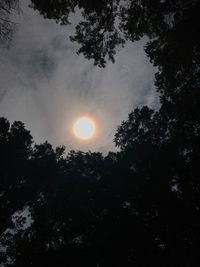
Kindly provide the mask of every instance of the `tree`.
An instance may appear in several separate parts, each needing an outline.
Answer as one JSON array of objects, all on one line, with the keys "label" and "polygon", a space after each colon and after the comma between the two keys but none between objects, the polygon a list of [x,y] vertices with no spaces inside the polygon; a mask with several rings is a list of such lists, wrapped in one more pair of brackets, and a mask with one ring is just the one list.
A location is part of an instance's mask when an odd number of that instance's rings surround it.
[{"label": "tree", "polygon": [[124,40],[121,35],[120,32],[115,25],[117,14],[118,16],[118,8],[119,0],[111,0],[107,1],[103,0],[98,2],[90,1],[51,1],[49,4],[45,1],[39,1],[35,0],[37,1],[32,1],[32,7],[39,10],[42,15],[46,18],[51,18],[55,19],[57,23],[61,23],[61,25],[69,23],[69,17],[70,13],[74,13],[77,7],[82,10],[82,15],[84,20],[79,23],[76,27],[76,32],[75,36],[71,37],[71,41],[80,43],[81,47],[78,51],[78,54],[82,53],[86,58],[90,59],[94,59],[94,64],[99,66],[104,67],[106,62],[105,58],[108,57],[108,59],[114,62],[114,58],[115,52],[116,47],[124,44]]},{"label": "tree", "polygon": [[199,112],[200,72],[200,42],[198,36],[200,29],[199,19],[200,5],[199,1],[195,0],[190,1],[186,0],[175,0],[164,1],[158,0],[124,1],[114,0],[106,1],[102,0],[97,2],[93,1],[72,0],[68,1],[64,0],[60,1],[44,1],[32,0],[32,7],[40,12],[45,17],[55,19],[58,23],[65,24],[69,24],[69,15],[75,12],[78,8],[81,10],[82,16],[76,27],[75,35],[71,37],[71,40],[80,43],[80,48],[77,53],[82,53],[87,59],[94,59],[94,64],[104,68],[108,59],[114,62],[114,56],[119,45],[123,46],[126,40],[133,41],[140,40],[143,36],[147,36],[148,40],[145,46],[145,50],[151,61],[158,70],[155,76],[155,84],[160,96],[162,107],[164,112],[173,119],[180,119],[189,125],[193,121],[195,129],[199,128]]},{"label": "tree", "polygon": [[[186,51],[193,49],[198,49],[199,44],[198,37],[199,25],[198,20],[199,4],[197,0],[189,1],[185,0],[179,1],[162,1],[158,0],[150,1],[129,1],[122,2],[118,0],[113,0],[107,1],[101,0],[101,2],[72,0],[52,1],[48,2],[44,1],[31,0],[33,8],[38,9],[42,15],[47,18],[54,19],[59,23],[64,24],[69,24],[69,14],[76,11],[77,6],[82,12],[82,20],[77,24],[75,36],[71,40],[78,42],[81,46],[79,53],[83,53],[88,59],[93,58],[96,64],[100,66],[104,66],[106,57],[112,60],[117,46],[124,43],[125,39],[129,39],[133,41],[141,39],[146,34],[152,41],[149,42],[146,49],[155,65],[161,65],[160,59],[155,58],[149,50],[164,52],[166,46],[173,46],[174,55],[178,51],[177,57],[173,60],[186,60]],[[187,41],[182,44],[181,41],[182,38]],[[193,57],[189,51],[188,55]]]},{"label": "tree", "polygon": [[[24,128],[22,123],[16,122],[11,127],[6,119],[1,119],[0,144],[2,149],[5,144],[7,149],[12,148],[12,155],[18,155],[6,161],[4,156],[4,166],[14,166],[12,162],[18,161],[19,169],[13,168],[5,172],[11,176],[9,187],[1,191],[1,201],[7,209],[1,222],[2,229],[1,244],[7,246],[6,253],[1,253],[2,261],[10,260],[6,266],[37,266],[41,265],[45,266],[58,264],[72,266],[98,266],[143,266],[152,265],[170,267],[173,260],[174,266],[199,266],[198,253],[199,236],[195,234],[199,229],[199,181],[196,173],[197,153],[181,153],[179,142],[179,135],[173,131],[178,129],[171,127],[170,121],[166,121],[163,113],[144,107],[129,114],[128,120],[122,123],[116,134],[116,143],[122,150],[117,153],[109,153],[105,158],[99,153],[72,151],[65,156],[63,146],[55,149],[48,142],[30,147],[28,139],[29,133]],[[31,217],[31,225],[24,227],[23,210],[28,207]],[[23,175],[23,183],[18,183],[19,174]],[[19,214],[17,219],[13,220],[13,214]]]},{"label": "tree", "polygon": [[[199,25],[198,17],[199,9],[199,1],[176,0],[162,1],[158,0],[124,1],[113,0],[96,2],[79,0],[45,1],[32,0],[33,7],[46,17],[55,19],[58,23],[69,24],[69,14],[75,12],[77,7],[82,10],[82,18],[76,28],[76,32],[72,40],[80,43],[81,47],[79,51],[87,57],[95,59],[95,64],[104,67],[108,56],[112,61],[118,44],[123,44],[125,39],[135,41],[146,35],[150,38],[145,49],[151,61],[158,69],[155,82],[161,98],[161,107],[157,112],[147,107],[136,108],[118,128],[115,137],[115,143],[121,150],[117,153],[110,153],[105,157],[100,153],[72,151],[65,155],[64,147],[53,148],[48,142],[32,146],[32,137],[21,122],[16,122],[11,125],[5,118],[0,120],[0,156],[2,167],[0,171],[3,178],[1,182],[0,198],[2,202],[1,243],[7,246],[6,253],[2,253],[4,262],[9,258],[13,261],[6,266],[41,266],[60,265],[75,266],[137,266],[144,267],[148,265],[170,267],[168,266],[198,267],[200,263],[198,254],[200,215],[200,191],[199,168],[200,149],[199,74],[199,41],[198,37]],[[18,221],[21,228],[17,227],[13,221],[13,215],[28,206],[33,221],[29,227],[23,228],[23,219],[19,215]],[[14,229],[14,234],[4,231],[10,228]]]},{"label": "tree", "polygon": [[1,0],[0,5],[0,44],[9,44],[10,40],[11,41],[13,33],[15,30],[16,25],[10,18],[13,13],[19,12],[19,0]]},{"label": "tree", "polygon": [[[198,147],[199,139],[199,135],[194,134],[192,129],[185,130],[184,122],[179,120],[171,120],[171,117],[166,117],[163,109],[158,112],[153,111],[146,107],[144,107],[129,114],[128,120],[122,123],[115,136],[115,143],[122,149],[122,153],[126,166],[131,170],[135,180],[132,191],[135,198],[133,203],[136,209],[141,216],[146,219],[147,224],[151,224],[151,230],[155,235],[155,239],[159,240],[158,245],[166,256],[166,263],[173,260],[175,266],[178,266],[181,261],[183,266],[187,261],[189,266],[198,266],[197,253],[197,245],[199,238],[195,236],[193,231],[200,220],[199,205],[199,193],[200,183],[198,174],[198,165],[199,151]],[[183,252],[186,255],[193,255],[193,258],[189,257],[182,257]],[[177,253],[175,258],[173,250]]]},{"label": "tree", "polygon": [[23,187],[26,182],[27,176],[27,170],[28,164],[32,149],[32,137],[29,131],[25,129],[23,122],[15,121],[11,126],[5,118],[0,118],[0,161],[1,165],[0,174],[0,181],[1,203],[0,213],[1,221],[0,234],[11,224],[12,224],[10,216],[19,208],[21,208],[22,203],[25,201],[24,196],[20,192],[23,191]]}]

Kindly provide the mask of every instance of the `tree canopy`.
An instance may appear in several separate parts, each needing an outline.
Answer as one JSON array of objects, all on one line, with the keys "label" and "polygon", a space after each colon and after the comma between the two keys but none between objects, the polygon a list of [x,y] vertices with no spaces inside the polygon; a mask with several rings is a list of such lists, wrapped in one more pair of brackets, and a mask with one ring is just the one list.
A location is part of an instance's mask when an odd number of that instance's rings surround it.
[{"label": "tree canopy", "polygon": [[10,126],[8,121],[2,117],[0,121],[0,139],[1,179],[0,195],[1,201],[1,246],[5,248],[1,252],[1,259],[5,266],[47,266],[52,265],[83,266],[146,266],[150,264],[156,266],[177,266],[199,266],[198,247],[199,241],[200,201],[200,187],[198,169],[200,150],[198,145],[199,137],[194,146],[194,137],[191,132],[187,137],[191,139],[183,148],[179,129],[170,125],[161,111],[154,111],[146,107],[141,107],[129,114],[128,120],[122,123],[115,134],[115,142],[122,150],[117,153],[110,152],[106,157],[99,153],[71,151],[66,154],[64,147],[53,148],[48,142],[38,145],[32,143],[32,137],[21,122],[15,122]]},{"label": "tree canopy", "polygon": [[161,105],[160,110],[154,110],[146,106],[134,109],[118,128],[114,141],[120,152],[110,152],[105,156],[98,152],[66,151],[64,147],[53,148],[49,142],[35,144],[31,135],[22,122],[16,121],[11,126],[7,119],[0,118],[0,231],[0,260],[3,266],[87,266],[95,267],[128,266],[145,267],[150,265],[160,267],[199,267],[200,221],[200,182],[199,177],[200,141],[200,126],[199,37],[199,1],[178,0],[124,1],[115,0],[94,2],[79,0],[43,1],[32,0],[32,6],[45,17],[54,19],[60,24],[69,24],[69,15],[79,8],[82,12],[82,17],[76,28],[76,32],[72,40],[80,44],[80,52],[90,59],[94,59],[96,65],[105,66],[107,57],[113,61],[117,46],[123,45],[126,40],[137,41],[145,35],[149,38],[144,50],[158,70],[155,77],[155,83],[160,95]]},{"label": "tree canopy", "polygon": [[155,85],[159,93],[163,111],[172,119],[181,120],[181,124],[189,125],[192,119],[193,126],[190,128],[199,128],[199,121],[200,107],[198,99],[200,99],[200,41],[199,37],[200,27],[199,18],[200,8],[200,4],[198,0],[170,0],[166,1],[156,0],[128,0],[124,1],[116,0],[87,1],[77,0],[47,1],[32,0],[32,7],[40,12],[45,18],[54,19],[57,23],[64,24],[68,24],[70,14],[76,12],[77,8],[81,10],[82,17],[76,26],[75,36],[71,36],[71,40],[79,43],[80,47],[77,53],[82,53],[86,58],[94,60],[94,64],[102,67],[106,67],[106,61],[110,60],[114,62],[114,57],[119,45],[124,45],[126,41],[136,41],[141,39],[142,37],[147,36],[148,40],[144,48],[152,64],[157,67],[157,72],[155,75]]},{"label": "tree canopy", "polygon": [[81,11],[82,17],[77,25],[75,35],[70,39],[79,43],[80,47],[78,53],[82,53],[89,59],[93,58],[95,63],[100,66],[105,66],[106,59],[114,60],[114,55],[118,46],[123,45],[126,40],[135,41],[141,39],[144,35],[148,36],[150,40],[147,45],[146,49],[148,54],[155,65],[160,66],[164,63],[163,61],[168,57],[172,58],[166,62],[172,65],[175,60],[178,64],[190,63],[192,58],[197,58],[199,43],[198,33],[200,25],[198,16],[200,6],[199,1],[195,0],[190,1],[186,0],[175,0],[171,1],[151,0],[147,1],[143,0],[139,1],[133,0],[120,1],[120,0],[99,1],[65,0],[60,1],[32,0],[32,7],[38,10],[46,18],[55,19],[57,23],[64,24],[68,24],[70,14],[75,12],[78,7]]}]

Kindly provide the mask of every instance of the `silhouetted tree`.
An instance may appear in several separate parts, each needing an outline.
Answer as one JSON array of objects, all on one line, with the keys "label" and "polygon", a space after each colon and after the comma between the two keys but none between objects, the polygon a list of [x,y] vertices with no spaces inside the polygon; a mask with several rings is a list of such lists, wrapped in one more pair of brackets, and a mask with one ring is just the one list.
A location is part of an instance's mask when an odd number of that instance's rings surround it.
[{"label": "silhouetted tree", "polygon": [[[196,173],[196,153],[180,153],[179,139],[176,130],[164,116],[162,112],[154,111],[146,106],[131,113],[127,121],[123,122],[117,131],[115,140],[117,145],[122,148],[120,153],[109,153],[105,158],[99,153],[72,151],[65,156],[63,147],[53,148],[48,142],[30,147],[29,132],[24,129],[22,123],[16,122],[10,128],[8,120],[1,119],[1,149],[5,144],[12,147],[12,154],[19,156],[6,159],[3,152],[1,158],[4,162],[4,166],[11,166],[15,161],[19,162],[19,169],[4,169],[5,173],[12,177],[9,188],[1,190],[1,200],[7,204],[8,212],[4,213],[1,236],[1,244],[7,247],[6,253],[1,253],[4,263],[8,257],[12,260],[5,266],[43,266],[56,265],[80,266],[84,264],[88,266],[144,266],[149,265],[170,267],[173,261],[173,266],[199,266],[198,249],[199,238],[196,233],[199,229],[199,182]],[[25,227],[24,211],[27,207],[31,215],[31,223]],[[18,171],[22,171],[20,166],[23,166],[23,182],[18,186]],[[18,212],[17,220],[12,218]]]},{"label": "silhouetted tree", "polygon": [[[146,107],[133,111],[127,120],[119,127],[115,137],[116,144],[121,147],[124,160],[127,167],[131,169],[134,179],[133,194],[135,198],[134,204],[138,210],[138,214],[142,213],[142,217],[146,218],[146,222],[151,225],[150,231],[154,233],[155,242],[157,240],[164,256],[165,254],[167,259],[161,258],[166,262],[166,266],[170,265],[170,260],[176,266],[187,264],[190,266],[198,266],[198,259],[197,243],[200,242],[199,237],[195,236],[193,231],[200,220],[199,205],[199,188],[200,188],[198,171],[199,145],[199,135],[195,135],[191,130],[187,132],[187,140],[180,123],[176,121],[167,120],[162,111],[156,112]],[[176,250],[176,257],[173,255]]]},{"label": "silhouetted tree", "polygon": [[[78,0],[46,1],[31,0],[33,7],[46,17],[55,19],[60,24],[69,24],[69,15],[79,8],[82,12],[82,17],[76,28],[76,32],[72,40],[81,44],[80,52],[100,66],[105,66],[106,56],[113,61],[116,48],[119,44],[123,45],[125,39],[135,41],[147,35],[149,39],[145,49],[151,61],[157,68],[155,84],[160,94],[161,108],[156,111],[146,107],[136,108],[118,128],[115,137],[115,143],[121,150],[117,153],[109,153],[105,157],[100,153],[72,151],[65,154],[65,147],[53,148],[48,142],[38,145],[33,145],[30,133],[21,122],[14,122],[11,126],[5,118],[0,118],[0,163],[1,239],[0,243],[4,246],[5,252],[0,253],[5,266],[84,266],[136,266],[145,267],[149,265],[167,267],[172,266],[199,267],[200,195],[199,164],[200,155],[199,64],[199,41],[198,37],[199,25],[198,15],[199,11],[199,1],[178,0],[172,1],[121,1],[116,0],[95,2]],[[31,222],[27,225],[25,213],[30,212]]]},{"label": "silhouetted tree", "polygon": [[16,23],[14,23],[10,17],[11,17],[11,15],[17,12],[19,12],[19,0],[1,0],[0,3],[0,45],[1,43],[5,44],[9,44],[9,43],[12,38],[13,33],[16,27]]},{"label": "silhouetted tree", "polygon": [[195,0],[190,1],[186,0],[160,1],[162,0],[122,1],[114,0],[106,1],[102,0],[97,2],[93,1],[81,1],[77,0],[65,1],[42,1],[32,0],[32,6],[39,11],[45,17],[55,19],[58,23],[65,24],[69,23],[69,15],[75,12],[77,7],[81,10],[82,16],[76,28],[75,35],[70,39],[79,43],[80,47],[78,53],[83,53],[87,59],[94,58],[94,64],[104,68],[107,58],[114,62],[114,56],[119,45],[123,45],[126,40],[136,41],[147,35],[148,39],[145,50],[151,61],[158,70],[155,76],[155,83],[156,87],[159,92],[163,111],[174,120],[181,119],[186,125],[194,123],[192,128],[199,128],[199,108],[200,90],[199,86],[200,68],[200,42],[198,37],[200,29],[199,17],[200,7],[199,1]]},{"label": "silhouetted tree", "polygon": [[1,179],[0,183],[1,201],[1,207],[0,211],[1,219],[1,231],[6,229],[4,223],[7,224],[7,220],[16,210],[16,209],[21,207],[23,195],[22,197],[20,194],[21,189],[26,181],[27,176],[26,174],[29,157],[30,157],[32,148],[32,137],[29,131],[24,128],[24,124],[21,122],[15,122],[10,126],[9,122],[4,118],[0,118],[0,160],[1,164],[0,175]]},{"label": "silhouetted tree", "polygon": [[78,42],[81,46],[78,53],[83,53],[88,59],[93,58],[96,64],[100,66],[105,66],[105,57],[113,61],[116,47],[124,44],[125,38],[133,41],[141,39],[145,34],[152,40],[147,44],[146,51],[156,66],[161,66],[164,61],[168,64],[177,63],[184,63],[198,57],[196,54],[199,49],[199,41],[198,39],[199,25],[198,15],[199,11],[199,4],[197,0],[190,1],[186,0],[178,1],[162,1],[158,0],[150,1],[124,1],[114,0],[106,1],[102,0],[97,2],[93,1],[81,1],[77,0],[65,1],[51,1],[50,3],[44,0],[42,1],[32,0],[32,6],[40,11],[44,17],[55,19],[58,23],[65,24],[69,24],[69,15],[78,8],[82,11],[82,17],[76,28],[76,32],[72,40]]},{"label": "silhouetted tree", "polygon": [[61,25],[65,25],[69,23],[69,14],[74,13],[77,8],[83,11],[81,12],[83,20],[76,26],[76,31],[75,35],[71,39],[71,40],[79,43],[82,47],[78,50],[78,54],[82,53],[86,58],[90,59],[94,59],[94,63],[99,66],[104,67],[106,62],[105,58],[107,58],[113,62],[114,62],[114,58],[116,47],[124,44],[124,40],[121,35],[115,24],[118,13],[118,8],[119,0],[111,0],[107,1],[103,0],[97,2],[91,1],[51,1],[50,3],[46,1],[41,1],[34,0],[32,3],[32,7],[39,10],[42,15],[46,18],[55,19],[57,23],[61,23]]}]

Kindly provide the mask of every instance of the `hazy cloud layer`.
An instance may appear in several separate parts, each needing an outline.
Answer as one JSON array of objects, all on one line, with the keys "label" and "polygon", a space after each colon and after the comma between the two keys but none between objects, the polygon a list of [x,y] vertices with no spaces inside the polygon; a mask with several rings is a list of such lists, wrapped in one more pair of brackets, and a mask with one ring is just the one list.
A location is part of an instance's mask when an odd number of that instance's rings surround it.
[{"label": "hazy cloud layer", "polygon": [[[118,54],[114,65],[110,63],[104,70],[93,66],[93,62],[87,61],[84,57],[76,55],[77,46],[68,40],[72,27],[63,27],[56,25],[54,21],[45,20],[36,12],[30,9],[24,3],[23,10],[23,14],[20,14],[18,30],[14,37],[13,43],[9,51],[0,47],[0,115],[7,117],[10,121],[19,120],[23,121],[28,129],[30,129],[34,138],[37,143],[48,140],[55,145],[63,144],[69,149],[76,149],[106,151],[115,149],[112,142],[117,125],[123,120],[127,118],[129,112],[137,106],[146,105],[155,106],[157,102],[155,95],[155,90],[153,84],[154,74],[154,70],[144,52],[143,47],[145,40],[135,43],[130,43],[121,51]],[[73,120],[82,113],[90,113],[97,117],[101,126],[99,136],[95,142],[84,146],[77,142],[70,134],[70,130]]]}]

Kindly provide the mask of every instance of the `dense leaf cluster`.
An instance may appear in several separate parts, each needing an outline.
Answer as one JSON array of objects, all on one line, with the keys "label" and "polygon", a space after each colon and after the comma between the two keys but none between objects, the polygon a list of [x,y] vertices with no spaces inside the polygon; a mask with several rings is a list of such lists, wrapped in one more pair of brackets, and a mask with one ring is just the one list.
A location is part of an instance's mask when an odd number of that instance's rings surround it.
[{"label": "dense leaf cluster", "polygon": [[72,151],[66,154],[64,147],[53,148],[48,142],[38,145],[32,144],[32,137],[21,122],[14,122],[11,126],[5,118],[0,118],[0,197],[1,243],[0,248],[2,266],[89,266],[94,267],[129,266],[144,267],[148,266],[179,267],[199,267],[200,227],[200,182],[199,171],[200,149],[200,86],[199,11],[199,0],[177,0],[128,0],[124,1],[112,0],[106,1],[64,0],[58,1],[32,0],[32,6],[47,18],[52,18],[63,24],[69,23],[69,14],[75,11],[77,7],[81,9],[83,18],[77,26],[75,35],[72,39],[81,45],[80,51],[88,58],[93,58],[96,65],[105,66],[107,56],[113,61],[117,44],[123,44],[126,39],[136,41],[146,35],[150,38],[144,50],[158,70],[155,77],[155,84],[160,94],[161,106],[157,112],[147,107],[136,108],[118,128],[115,137],[115,144],[120,148],[118,153],[108,153],[107,157],[99,153]]},{"label": "dense leaf cluster", "polygon": [[128,0],[122,1],[118,0],[84,1],[81,0],[43,1],[32,0],[32,6],[46,17],[54,19],[59,23],[64,23],[63,18],[68,19],[70,14],[78,8],[82,11],[82,16],[76,27],[75,35],[70,39],[79,43],[80,47],[78,53],[83,53],[87,59],[93,59],[95,64],[104,68],[108,59],[114,62],[114,56],[119,45],[124,45],[125,41],[135,41],[139,40],[144,36],[148,36],[148,41],[144,48],[152,64],[157,67],[157,72],[155,76],[155,85],[159,93],[162,106],[163,114],[167,119],[175,122],[176,127],[186,136],[190,131],[192,135],[199,131],[200,109],[199,101],[200,97],[200,37],[199,39],[200,25],[199,15],[200,11],[200,2],[196,0]]},{"label": "dense leaf cluster", "polygon": [[145,266],[149,265],[160,266],[199,266],[198,248],[199,240],[200,204],[199,161],[200,151],[196,137],[189,133],[187,137],[190,142],[182,144],[181,139],[186,137],[162,117],[162,113],[153,111],[146,106],[131,113],[127,121],[123,122],[117,131],[115,138],[116,145],[121,148],[121,152],[115,153],[108,153],[107,157],[99,153],[72,151],[65,155],[64,147],[53,148],[48,142],[38,145],[32,145],[32,137],[21,122],[15,122],[10,126],[8,120],[0,118],[0,146],[1,178],[0,196],[1,204],[1,245],[2,249],[1,259],[5,266],[83,266]]}]

